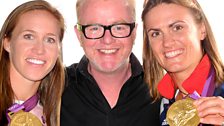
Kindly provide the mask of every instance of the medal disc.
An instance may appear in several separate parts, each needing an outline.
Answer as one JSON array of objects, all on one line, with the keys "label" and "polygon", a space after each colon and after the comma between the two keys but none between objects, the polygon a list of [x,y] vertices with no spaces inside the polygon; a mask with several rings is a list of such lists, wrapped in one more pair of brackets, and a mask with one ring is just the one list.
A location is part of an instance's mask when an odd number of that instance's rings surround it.
[{"label": "medal disc", "polygon": [[166,119],[169,125],[172,126],[198,126],[199,122],[200,124],[200,119],[198,115],[198,113],[194,105],[193,104],[193,100],[189,98],[185,99],[179,100],[173,103],[168,110],[167,113]]},{"label": "medal disc", "polygon": [[27,112],[25,112],[21,110],[21,111],[14,113],[14,114],[11,119],[10,126],[42,126],[42,124],[38,117],[37,117],[31,113]]}]

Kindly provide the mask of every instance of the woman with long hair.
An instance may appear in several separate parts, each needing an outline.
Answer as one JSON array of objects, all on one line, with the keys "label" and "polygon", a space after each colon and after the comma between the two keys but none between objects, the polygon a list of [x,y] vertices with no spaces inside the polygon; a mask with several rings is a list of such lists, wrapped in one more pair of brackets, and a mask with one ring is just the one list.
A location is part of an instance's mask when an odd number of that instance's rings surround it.
[{"label": "woman with long hair", "polygon": [[9,14],[2,27],[0,35],[0,108],[0,122],[1,126],[20,124],[29,124],[55,126],[59,125],[60,106],[60,102],[64,81],[64,68],[62,62],[61,47],[62,49],[62,42],[64,31],[64,19],[58,10],[51,6],[48,2],[40,0],[35,1],[31,1],[24,3],[17,7]]},{"label": "woman with long hair", "polygon": [[[145,79],[150,86],[150,93],[154,98],[156,100],[162,98],[161,120],[161,125],[167,125],[167,121],[169,121],[167,109],[171,106],[170,111],[173,105],[176,101],[186,99],[186,97],[190,97],[194,99],[193,106],[196,106],[197,111],[193,119],[197,119],[200,123],[205,124],[221,125],[224,120],[224,98],[223,100],[224,92],[224,67],[217,48],[214,36],[208,21],[204,13],[197,0],[145,0],[144,9],[142,14],[142,18],[144,26],[143,62],[143,65],[145,73]],[[187,115],[185,112],[184,116],[178,116],[179,119]],[[188,122],[181,120],[182,124]],[[176,104],[180,108],[180,104]],[[189,125],[193,125],[191,121]]]}]

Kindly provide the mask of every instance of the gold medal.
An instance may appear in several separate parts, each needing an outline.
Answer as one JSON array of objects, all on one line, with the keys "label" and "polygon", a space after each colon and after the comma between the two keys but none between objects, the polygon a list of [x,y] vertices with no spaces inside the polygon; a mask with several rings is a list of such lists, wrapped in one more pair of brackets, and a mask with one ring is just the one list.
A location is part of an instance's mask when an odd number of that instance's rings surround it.
[{"label": "gold medal", "polygon": [[42,124],[39,118],[34,115],[31,113],[22,111],[22,110],[19,111],[11,115],[10,116],[10,112],[9,115],[11,119],[10,126],[42,126]]},{"label": "gold medal", "polygon": [[184,99],[180,100],[179,100],[173,103],[168,110],[167,113],[166,119],[169,125],[172,126],[198,126],[199,122],[200,124],[200,119],[198,115],[198,113],[194,105],[193,104],[193,100],[189,98]]}]

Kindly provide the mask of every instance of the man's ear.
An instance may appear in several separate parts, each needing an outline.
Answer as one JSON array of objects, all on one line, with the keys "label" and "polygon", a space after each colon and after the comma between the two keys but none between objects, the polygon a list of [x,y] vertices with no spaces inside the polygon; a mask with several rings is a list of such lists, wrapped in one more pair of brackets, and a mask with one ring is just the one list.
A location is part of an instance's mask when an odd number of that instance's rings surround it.
[{"label": "man's ear", "polygon": [[5,45],[3,45],[5,50],[8,52],[10,52],[10,45],[9,38],[5,37],[3,40],[3,44]]},{"label": "man's ear", "polygon": [[77,37],[79,41],[81,47],[83,44],[81,36],[82,38],[82,32],[80,30],[79,31],[77,27],[79,26],[75,25],[74,29]]}]

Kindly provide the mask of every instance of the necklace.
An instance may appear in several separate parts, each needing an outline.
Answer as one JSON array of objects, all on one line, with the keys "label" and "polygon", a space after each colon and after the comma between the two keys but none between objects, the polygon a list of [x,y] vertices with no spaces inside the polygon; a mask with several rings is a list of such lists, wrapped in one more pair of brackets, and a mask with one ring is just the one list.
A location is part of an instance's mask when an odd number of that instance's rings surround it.
[{"label": "necklace", "polygon": [[179,100],[187,98],[189,95],[189,94],[184,92],[179,89],[177,89],[176,92],[175,96],[175,100]]},{"label": "necklace", "polygon": [[181,91],[179,92],[186,96],[190,95],[189,94],[184,92],[179,89],[177,90]]}]

